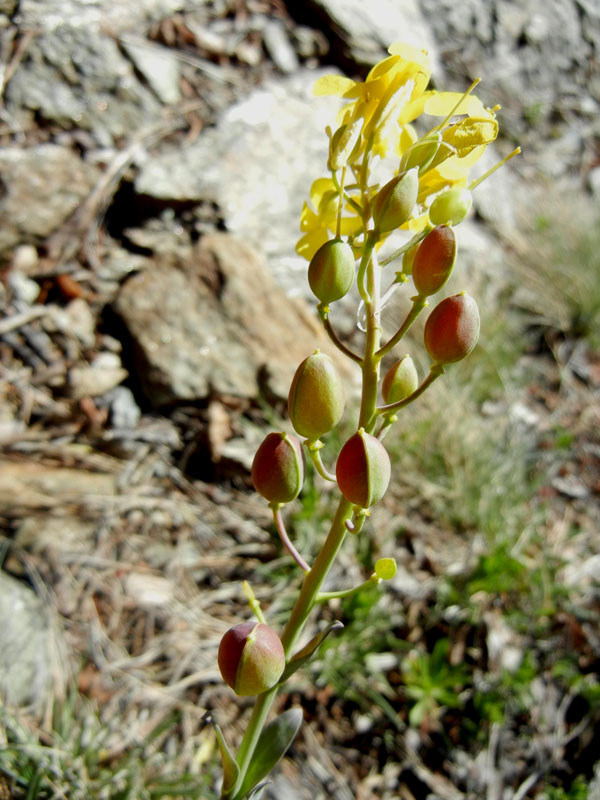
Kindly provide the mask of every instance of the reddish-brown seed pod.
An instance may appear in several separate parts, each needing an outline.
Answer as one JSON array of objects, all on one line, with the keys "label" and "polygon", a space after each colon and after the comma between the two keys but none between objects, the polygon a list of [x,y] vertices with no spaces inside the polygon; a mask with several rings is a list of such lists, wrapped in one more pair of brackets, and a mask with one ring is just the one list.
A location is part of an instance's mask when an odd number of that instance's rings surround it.
[{"label": "reddish-brown seed pod", "polygon": [[412,275],[415,287],[420,295],[426,297],[436,293],[442,288],[447,281],[452,271],[456,256],[456,238],[452,228],[445,225],[440,225],[431,230],[423,240],[419,246],[415,256],[412,268]]},{"label": "reddish-brown seed pod", "polygon": [[344,297],[350,289],[354,280],[355,270],[355,259],[352,249],[348,243],[338,239],[333,239],[323,244],[312,257],[308,269],[308,278],[311,289],[315,295],[322,303],[329,304]]},{"label": "reddish-brown seed pod", "polygon": [[288,410],[290,419],[296,432],[310,440],[314,441],[337,425],[343,413],[345,401],[342,381],[332,359],[317,350],[299,365],[293,378],[288,397]]},{"label": "reddish-brown seed pod", "polygon": [[473,350],[479,338],[480,320],[477,304],[471,296],[463,292],[443,300],[433,309],[426,322],[424,332],[424,341],[426,349],[434,362],[441,365],[455,362],[464,358]]},{"label": "reddish-brown seed pod", "polygon": [[281,677],[285,666],[285,655],[281,641],[276,633],[266,624],[250,621],[235,626],[228,630],[222,638],[218,652],[218,666],[224,681],[240,696],[249,696],[259,694],[273,687]]},{"label": "reddish-brown seed pod", "polygon": [[341,492],[351,503],[362,508],[367,508],[376,503],[382,498],[388,487],[391,474],[391,465],[389,456],[383,445],[378,439],[361,428],[345,444],[340,451],[336,466],[336,478]]},{"label": "reddish-brown seed pod", "polygon": [[279,432],[268,434],[256,452],[252,465],[251,476],[255,489],[270,502],[277,503],[287,503],[295,499],[301,490],[304,480],[305,468],[304,455],[300,441],[296,437]]},{"label": "reddish-brown seed pod", "polygon": [[403,400],[415,391],[418,387],[418,376],[414,362],[410,355],[405,355],[404,357],[391,366],[384,376],[382,383],[382,396],[386,404],[395,403]]}]

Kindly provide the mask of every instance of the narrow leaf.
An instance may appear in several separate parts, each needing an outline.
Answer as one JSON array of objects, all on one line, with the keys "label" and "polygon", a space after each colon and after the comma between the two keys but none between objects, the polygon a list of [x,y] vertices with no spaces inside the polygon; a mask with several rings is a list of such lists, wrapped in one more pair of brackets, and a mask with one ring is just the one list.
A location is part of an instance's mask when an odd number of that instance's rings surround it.
[{"label": "narrow leaf", "polygon": [[204,721],[212,725],[214,731],[217,738],[222,762],[223,776],[222,794],[224,795],[232,790],[239,776],[239,766],[228,746],[220,727],[214,720],[211,715],[208,713],[204,715]]},{"label": "narrow leaf", "polygon": [[315,655],[318,649],[330,632],[340,629],[344,627],[342,622],[338,620],[331,623],[322,631],[310,640],[306,646],[292,656],[290,660],[286,666],[279,683],[284,682]]},{"label": "narrow leaf", "polygon": [[235,796],[234,800],[241,800],[264,778],[268,775],[284,755],[296,736],[303,720],[303,710],[299,707],[294,707],[286,711],[278,717],[265,728],[260,737],[248,769],[244,778],[240,789]]}]

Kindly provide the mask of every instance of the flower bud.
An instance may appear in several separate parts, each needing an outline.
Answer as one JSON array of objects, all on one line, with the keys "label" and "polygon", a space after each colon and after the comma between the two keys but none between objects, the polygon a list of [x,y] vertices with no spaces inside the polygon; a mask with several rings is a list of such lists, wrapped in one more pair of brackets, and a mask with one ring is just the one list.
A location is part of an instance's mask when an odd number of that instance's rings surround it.
[{"label": "flower bud", "polygon": [[424,172],[431,164],[437,153],[442,139],[442,136],[440,132],[416,141],[402,156],[399,167],[400,171],[405,171],[417,167],[420,173]]},{"label": "flower bud", "polygon": [[322,303],[329,304],[345,296],[350,289],[354,280],[355,270],[355,261],[352,249],[348,243],[337,238],[324,243],[313,256],[308,267],[308,278],[311,289],[315,295]]},{"label": "flower bud", "polygon": [[328,169],[335,171],[345,166],[355,155],[359,148],[360,136],[363,123],[363,118],[359,118],[351,122],[341,125],[335,132],[331,138],[328,165]]},{"label": "flower bud", "polygon": [[428,233],[419,246],[413,263],[412,274],[414,284],[419,294],[426,297],[436,293],[444,286],[452,271],[456,256],[456,238],[452,228],[445,225],[439,225]]},{"label": "flower bud", "polygon": [[322,435],[330,431],[339,421],[343,413],[345,401],[342,381],[331,358],[317,350],[300,364],[293,378],[288,397],[288,409],[290,419],[296,432],[314,442]]},{"label": "flower bud", "polygon": [[472,193],[467,189],[453,188],[443,192],[434,199],[429,209],[429,217],[431,222],[435,225],[447,224],[454,225],[462,221],[467,215],[472,205]]},{"label": "flower bud", "polygon": [[279,680],[285,667],[285,655],[281,641],[276,633],[264,623],[249,621],[237,625],[229,629],[222,638],[218,652],[218,665],[223,679],[238,696],[249,696],[259,694],[273,687]]},{"label": "flower bud", "polygon": [[374,436],[366,432],[361,427],[345,444],[340,451],[336,466],[336,478],[341,492],[351,503],[362,508],[367,508],[376,503],[382,498],[386,491],[389,483],[391,472],[390,458],[381,442]]},{"label": "flower bud", "polygon": [[425,346],[434,363],[443,365],[461,360],[471,352],[478,341],[480,326],[480,319],[477,304],[471,296],[463,292],[443,300],[433,309],[426,322],[424,332],[424,340]]},{"label": "flower bud", "polygon": [[301,443],[296,437],[283,433],[272,433],[267,435],[258,449],[254,458],[251,471],[252,482],[256,490],[271,503],[287,503],[295,499],[301,490],[304,480],[305,469],[304,456]]},{"label": "flower bud", "polygon": [[417,167],[394,177],[380,189],[373,201],[373,216],[376,230],[380,233],[385,233],[393,230],[404,224],[410,217],[417,199],[419,184]]},{"label": "flower bud", "polygon": [[382,382],[382,396],[386,404],[394,403],[403,400],[415,391],[418,387],[418,376],[414,362],[410,355],[405,355],[404,357],[391,366],[385,375]]}]

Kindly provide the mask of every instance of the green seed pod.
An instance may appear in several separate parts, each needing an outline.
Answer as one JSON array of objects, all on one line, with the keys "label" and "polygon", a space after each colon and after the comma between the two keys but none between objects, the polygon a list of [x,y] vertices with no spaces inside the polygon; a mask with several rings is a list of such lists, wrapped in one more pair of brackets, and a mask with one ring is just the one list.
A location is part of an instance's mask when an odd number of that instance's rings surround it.
[{"label": "green seed pod", "polygon": [[317,350],[300,364],[293,378],[288,397],[288,409],[290,419],[296,432],[314,442],[322,435],[330,431],[339,421],[343,413],[345,401],[342,381],[331,358]]},{"label": "green seed pod", "polygon": [[419,184],[417,167],[392,178],[389,182],[382,187],[375,197],[373,203],[373,216],[376,230],[380,233],[389,232],[399,227],[409,219],[417,199]]},{"label": "green seed pod", "polygon": [[336,478],[341,492],[351,503],[362,508],[367,508],[376,503],[382,498],[386,491],[389,483],[391,472],[390,458],[382,443],[378,439],[361,428],[345,444],[340,451],[336,466]]},{"label": "green seed pod", "polygon": [[354,280],[355,270],[355,261],[352,249],[348,243],[336,238],[325,243],[320,247],[311,259],[308,269],[308,278],[311,289],[315,295],[322,303],[329,304],[345,296],[350,289]]},{"label": "green seed pod", "polygon": [[238,696],[250,696],[262,693],[271,688],[279,681],[285,667],[285,655],[281,641],[277,634],[266,624],[250,621],[235,626],[228,630],[221,640],[218,652],[218,665],[223,679]]},{"label": "green seed pod", "polygon": [[272,433],[267,435],[258,449],[254,458],[251,471],[252,482],[256,490],[271,503],[287,503],[295,499],[301,490],[304,480],[305,468],[304,455],[300,441],[296,437],[283,433]]},{"label": "green seed pod", "polygon": [[434,363],[442,365],[455,362],[463,359],[473,350],[479,338],[480,320],[477,304],[471,296],[463,292],[443,300],[433,309],[426,322],[424,332],[424,340],[425,346]]},{"label": "green seed pod", "polygon": [[419,294],[425,297],[434,294],[440,290],[448,280],[454,266],[456,255],[456,238],[452,228],[445,225],[439,225],[428,233],[419,246],[413,263],[412,274],[414,284]]},{"label": "green seed pod", "polygon": [[415,391],[418,387],[418,376],[414,362],[410,355],[406,355],[392,366],[385,375],[382,382],[382,396],[386,404],[394,403],[403,400]]},{"label": "green seed pod", "polygon": [[421,175],[431,164],[437,153],[442,139],[442,136],[440,132],[416,141],[402,156],[399,167],[400,171],[405,171],[417,167]]},{"label": "green seed pod", "polygon": [[429,217],[431,222],[435,225],[440,225],[444,224],[455,225],[461,222],[467,215],[472,205],[472,193],[467,189],[453,188],[443,192],[434,199],[429,209]]},{"label": "green seed pod", "polygon": [[328,169],[333,170],[339,170],[352,160],[356,155],[360,147],[360,136],[363,124],[363,119],[359,118],[351,122],[349,122],[340,126],[331,137],[328,164]]}]

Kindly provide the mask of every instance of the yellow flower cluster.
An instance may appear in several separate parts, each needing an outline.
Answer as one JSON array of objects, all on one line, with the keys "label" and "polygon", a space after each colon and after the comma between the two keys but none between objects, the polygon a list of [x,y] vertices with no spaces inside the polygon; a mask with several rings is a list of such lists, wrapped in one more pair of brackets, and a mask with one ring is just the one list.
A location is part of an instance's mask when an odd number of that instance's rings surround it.
[{"label": "yellow flower cluster", "polygon": [[[305,202],[301,215],[302,236],[296,247],[298,253],[310,260],[319,247],[331,238],[332,234],[348,237],[351,245],[368,231],[371,217],[371,201],[380,187],[370,183],[371,166],[375,158],[398,158],[395,175],[417,166],[419,177],[419,187],[415,211],[402,227],[417,234],[430,224],[428,209],[440,192],[452,188],[467,188],[469,168],[482,156],[486,146],[496,138],[498,130],[494,109],[488,109],[474,94],[426,90],[432,73],[427,52],[402,43],[395,43],[389,49],[390,55],[372,68],[365,81],[356,81],[342,76],[330,75],[319,78],[314,87],[315,95],[339,95],[346,101],[341,111],[335,133],[328,129],[330,144],[328,167],[331,175],[317,179],[310,189],[310,204]],[[413,123],[422,115],[442,118],[420,137]]]}]

